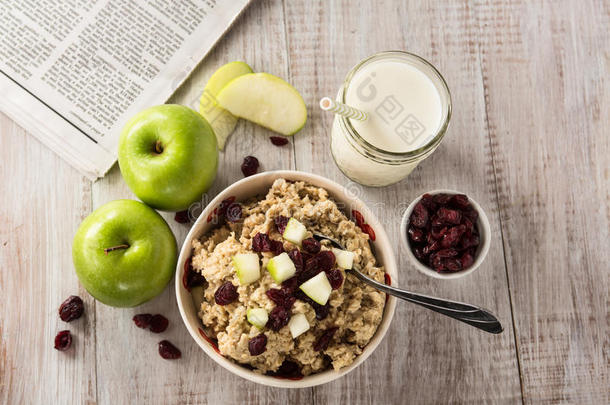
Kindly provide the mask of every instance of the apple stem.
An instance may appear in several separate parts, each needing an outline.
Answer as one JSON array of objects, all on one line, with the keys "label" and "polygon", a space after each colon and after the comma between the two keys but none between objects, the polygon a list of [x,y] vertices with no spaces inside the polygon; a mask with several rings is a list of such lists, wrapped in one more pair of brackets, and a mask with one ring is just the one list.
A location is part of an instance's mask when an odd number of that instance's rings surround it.
[{"label": "apple stem", "polygon": [[130,246],[126,244],[123,244],[119,245],[107,248],[104,249],[104,253],[107,255],[109,252],[122,249],[126,249],[130,247]]},{"label": "apple stem", "polygon": [[161,141],[157,140],[155,143],[154,148],[155,153],[160,154],[163,152],[163,147]]}]

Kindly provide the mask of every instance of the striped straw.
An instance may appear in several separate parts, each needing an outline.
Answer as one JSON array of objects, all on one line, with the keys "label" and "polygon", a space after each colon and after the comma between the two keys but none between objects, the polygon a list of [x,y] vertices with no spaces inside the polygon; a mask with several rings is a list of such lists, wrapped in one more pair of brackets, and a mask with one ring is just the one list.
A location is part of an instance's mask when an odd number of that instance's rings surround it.
[{"label": "striped straw", "polygon": [[357,120],[364,121],[368,118],[368,115],[364,112],[337,101],[333,100],[329,97],[325,97],[320,100],[320,106],[323,110],[332,112],[339,115]]}]

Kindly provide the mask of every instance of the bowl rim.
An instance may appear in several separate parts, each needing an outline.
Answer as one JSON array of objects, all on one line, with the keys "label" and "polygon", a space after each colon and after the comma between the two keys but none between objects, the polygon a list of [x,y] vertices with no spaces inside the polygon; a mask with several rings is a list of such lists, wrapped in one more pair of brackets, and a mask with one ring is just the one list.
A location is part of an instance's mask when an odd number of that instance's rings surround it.
[{"label": "bowl rim", "polygon": [[[485,212],[482,208],[470,195],[451,189],[436,189],[421,194],[412,201],[404,212],[401,222],[400,229],[400,237],[408,258],[411,263],[417,270],[426,275],[434,278],[447,280],[460,278],[470,274],[480,267],[487,255],[490,247],[491,238],[490,235],[491,231],[489,221]],[[475,261],[471,267],[467,269],[452,273],[439,273],[431,268],[421,263],[414,255],[411,249],[410,243],[407,237],[407,227],[410,215],[417,203],[422,199],[423,195],[428,194],[434,195],[442,193],[454,195],[459,194],[467,195],[470,202],[477,211],[479,215],[477,222],[482,242],[477,252]]]},{"label": "bowl rim", "polygon": [[232,373],[246,379],[263,385],[284,388],[304,388],[320,385],[337,379],[349,373],[365,361],[382,341],[388,330],[394,315],[397,301],[395,297],[387,296],[382,319],[374,335],[352,364],[338,371],[331,369],[295,380],[275,377],[256,373],[228,359],[216,352],[212,345],[199,335],[201,324],[198,315],[199,325],[193,325],[188,319],[184,301],[187,295],[191,299],[190,292],[183,286],[182,275],[186,260],[191,257],[191,244],[193,239],[200,236],[207,224],[206,220],[216,206],[223,200],[234,194],[236,190],[248,183],[254,183],[258,181],[271,184],[278,178],[284,178],[290,181],[306,181],[317,187],[325,188],[333,198],[337,196],[336,190],[342,192],[345,197],[343,201],[348,207],[359,210],[375,230],[376,236],[375,246],[378,253],[382,250],[384,271],[390,276],[392,282],[397,281],[397,262],[389,239],[384,228],[372,211],[361,200],[354,196],[343,186],[322,176],[306,172],[293,170],[277,170],[264,172],[241,179],[223,189],[206,205],[186,236],[179,253],[175,277],[175,285],[176,299],[182,320],[190,335],[204,352],[218,364]]}]

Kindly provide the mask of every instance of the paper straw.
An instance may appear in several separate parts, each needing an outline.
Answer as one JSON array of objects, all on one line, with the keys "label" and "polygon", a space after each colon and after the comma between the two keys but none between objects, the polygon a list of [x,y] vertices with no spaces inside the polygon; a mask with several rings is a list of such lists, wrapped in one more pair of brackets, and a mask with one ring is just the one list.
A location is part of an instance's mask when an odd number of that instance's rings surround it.
[{"label": "paper straw", "polygon": [[349,118],[356,119],[356,120],[365,121],[368,117],[366,113],[362,111],[349,106],[340,102],[333,100],[329,97],[325,97],[320,100],[320,106],[323,110],[332,112],[339,115]]}]

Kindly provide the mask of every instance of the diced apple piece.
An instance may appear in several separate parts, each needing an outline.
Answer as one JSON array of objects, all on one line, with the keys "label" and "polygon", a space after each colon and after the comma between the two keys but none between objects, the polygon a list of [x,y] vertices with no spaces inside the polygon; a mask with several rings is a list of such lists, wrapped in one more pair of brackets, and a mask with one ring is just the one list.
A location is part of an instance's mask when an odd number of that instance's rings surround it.
[{"label": "diced apple piece", "polygon": [[332,288],[328,280],[325,272],[320,272],[320,273],[308,280],[299,287],[306,295],[317,303],[321,305],[325,305],[332,291]]},{"label": "diced apple piece", "polygon": [[296,338],[308,330],[310,326],[305,315],[303,314],[294,314],[291,318],[288,324],[292,337]]},{"label": "diced apple piece", "polygon": [[270,259],[267,264],[267,269],[275,282],[279,284],[288,279],[294,276],[296,272],[296,268],[293,262],[290,258],[286,252],[281,254]]},{"label": "diced apple piece", "polygon": [[293,218],[290,218],[287,224],[283,234],[283,238],[288,241],[298,245],[301,245],[302,240],[306,238],[307,230],[305,226],[297,220]]},{"label": "diced apple piece", "polygon": [[245,63],[240,61],[236,61],[225,64],[215,71],[208,81],[201,96],[199,111],[211,126],[215,134],[220,150],[224,149],[225,142],[236,126],[238,118],[217,104],[217,98],[218,94],[223,87],[232,80],[239,76],[253,72],[251,68]]},{"label": "diced apple piece", "polygon": [[263,308],[253,308],[247,310],[247,318],[248,322],[256,327],[260,330],[264,328],[268,320],[268,311]]},{"label": "diced apple piece", "polygon": [[282,79],[267,73],[252,73],[237,77],[227,84],[219,93],[217,97],[218,103],[232,114],[250,121],[284,135],[292,135],[300,130],[305,124],[307,117],[307,110],[303,99],[296,89]]},{"label": "diced apple piece", "polygon": [[353,265],[353,261],[355,254],[352,252],[335,248],[332,248],[332,251],[336,258],[336,262],[338,267],[342,269],[347,270],[352,269]]},{"label": "diced apple piece", "polygon": [[237,254],[232,257],[232,263],[241,285],[246,285],[252,283],[260,278],[260,264],[258,254],[254,253],[243,253],[241,254]]}]

